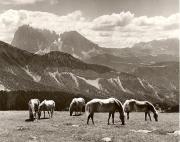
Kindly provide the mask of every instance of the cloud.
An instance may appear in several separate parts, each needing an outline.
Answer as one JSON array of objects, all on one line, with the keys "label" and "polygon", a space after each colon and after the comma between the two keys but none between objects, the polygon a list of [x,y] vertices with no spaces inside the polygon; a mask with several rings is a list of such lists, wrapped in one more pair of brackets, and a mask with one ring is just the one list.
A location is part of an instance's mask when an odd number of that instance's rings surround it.
[{"label": "cloud", "polygon": [[111,15],[104,15],[97,18],[92,21],[92,29],[95,30],[108,30],[106,31],[110,30],[114,30],[115,27],[123,27],[129,24],[133,18],[134,16],[134,14],[132,14],[129,12],[122,12],[119,14],[114,13]]},{"label": "cloud", "polygon": [[[130,12],[122,12],[118,14],[116,14],[106,15],[98,17],[92,21],[92,25],[91,29],[94,31],[99,32],[101,37],[99,41],[100,44],[104,46],[119,47],[124,47],[131,46],[135,43],[143,41],[148,41],[156,39],[169,38],[174,38],[174,37],[178,38],[179,27],[180,13],[173,14],[168,17],[159,16],[149,17],[145,16],[135,17],[135,15]],[[109,34],[107,33],[111,33],[111,37],[110,35],[109,38],[105,38],[103,32],[106,32],[105,36]]]},{"label": "cloud", "polygon": [[21,5],[30,4],[34,4],[34,3],[43,1],[45,0],[2,0],[1,2],[0,0],[0,4],[7,5]]},{"label": "cloud", "polygon": [[79,32],[84,36],[89,39],[101,46],[108,47],[114,47],[119,48],[132,46],[135,43],[143,41],[148,41],[156,39],[169,38],[174,37],[178,37],[179,33],[179,23],[180,13],[174,14],[168,17],[159,16],[151,17],[143,16],[139,17],[135,17],[135,15],[130,12],[122,12],[118,14],[104,15],[95,18],[91,20],[85,18],[81,11],[75,11],[66,15],[62,16],[56,15],[52,13],[36,11],[18,10],[8,10],[0,14],[0,40],[2,40],[10,43],[12,39],[14,34],[18,27],[24,24],[28,24],[31,26],[36,28],[47,29],[61,33],[67,31],[75,30]]}]

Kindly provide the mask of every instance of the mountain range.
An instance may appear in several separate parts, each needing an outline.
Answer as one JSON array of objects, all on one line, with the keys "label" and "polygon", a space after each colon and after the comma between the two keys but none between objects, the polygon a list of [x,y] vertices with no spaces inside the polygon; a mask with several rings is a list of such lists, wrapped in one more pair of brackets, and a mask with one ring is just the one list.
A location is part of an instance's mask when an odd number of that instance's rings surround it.
[{"label": "mountain range", "polygon": [[153,64],[159,62],[174,61],[179,62],[179,39],[172,39],[156,40],[148,42],[143,42],[135,44],[132,48],[104,48],[99,46],[86,38],[77,32],[73,31],[65,32],[59,35],[53,31],[53,32],[46,30],[37,29],[29,26],[30,25],[24,25],[19,27],[15,33],[14,37],[12,41],[12,45],[29,52],[42,55],[48,53],[52,51],[59,51],[68,53],[75,57],[84,61],[88,63],[98,64],[108,66],[117,70],[118,71],[128,72],[132,72],[136,67],[140,67],[144,65],[148,65]]},{"label": "mountain range", "polygon": [[76,94],[83,94],[92,98],[96,97],[105,98],[113,96],[124,101],[129,98],[133,98],[141,100],[149,100],[155,103],[165,101],[170,104],[178,104],[179,82],[178,80],[179,76],[179,70],[178,39],[171,39],[147,42],[148,43],[139,43],[130,48],[121,48],[117,49],[113,48],[105,48],[101,47],[84,37],[76,31],[66,32],[59,35],[54,32],[43,30],[33,28],[27,25],[22,25],[16,32],[12,41],[12,46],[0,40],[0,89],[9,91],[18,90],[31,90],[64,91]]}]

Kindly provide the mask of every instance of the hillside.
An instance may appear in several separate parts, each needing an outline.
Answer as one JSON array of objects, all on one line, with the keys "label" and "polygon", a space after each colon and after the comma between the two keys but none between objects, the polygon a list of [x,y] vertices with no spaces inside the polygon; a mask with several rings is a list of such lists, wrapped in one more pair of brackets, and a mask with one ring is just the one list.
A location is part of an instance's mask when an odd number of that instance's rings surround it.
[{"label": "hillside", "polygon": [[[42,90],[61,91],[69,92],[71,93],[84,95],[90,98],[97,96],[105,98],[113,96],[122,100],[123,101],[129,98],[135,98],[141,100],[149,100],[155,103],[159,102],[163,102],[166,98],[159,94],[157,87],[155,85],[151,85],[148,81],[144,80],[137,76],[128,73],[118,72],[110,68],[104,66],[85,63],[75,58],[71,55],[66,53],[58,52],[51,52],[44,55],[40,55],[34,54],[21,50],[3,42],[0,42],[0,48],[1,54],[0,58],[3,58],[4,60],[1,60],[2,64],[6,65],[6,67],[0,67],[1,83],[1,90],[6,90],[10,91],[17,90],[37,90],[44,91]],[[177,101],[174,97],[171,101],[177,103]],[[16,52],[8,52],[13,50]],[[4,59],[4,54],[5,54],[6,59]]]}]

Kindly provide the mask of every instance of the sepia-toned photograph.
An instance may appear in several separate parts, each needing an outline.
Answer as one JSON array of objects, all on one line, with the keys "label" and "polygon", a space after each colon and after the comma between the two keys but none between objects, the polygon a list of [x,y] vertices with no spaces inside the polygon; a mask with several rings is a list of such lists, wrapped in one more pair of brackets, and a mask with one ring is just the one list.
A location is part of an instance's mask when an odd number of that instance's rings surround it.
[{"label": "sepia-toned photograph", "polygon": [[0,142],[176,142],[180,141],[179,84],[179,58],[180,21],[179,0],[0,0]]}]

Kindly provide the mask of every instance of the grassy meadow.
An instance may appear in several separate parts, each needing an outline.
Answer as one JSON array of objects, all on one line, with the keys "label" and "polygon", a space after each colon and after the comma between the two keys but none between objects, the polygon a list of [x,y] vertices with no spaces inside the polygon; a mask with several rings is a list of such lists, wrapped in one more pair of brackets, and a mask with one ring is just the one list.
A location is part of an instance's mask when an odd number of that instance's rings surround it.
[{"label": "grassy meadow", "polygon": [[[108,137],[114,142],[174,142],[178,142],[180,136],[173,135],[173,132],[179,130],[179,113],[159,113],[159,122],[151,121],[144,121],[144,113],[130,113],[130,120],[126,120],[126,125],[122,126],[117,113],[115,115],[115,123],[113,126],[112,124],[108,125],[107,124],[108,113],[96,113],[94,117],[95,125],[92,125],[91,120],[89,124],[90,125],[86,125],[86,116],[85,114],[78,116],[69,116],[69,112],[61,111],[55,111],[53,119],[42,119],[33,122],[28,120],[28,111],[0,111],[0,141],[5,142],[67,142],[97,142],[102,141],[103,138]],[[145,133],[147,129],[150,133]]]}]

